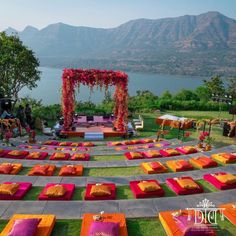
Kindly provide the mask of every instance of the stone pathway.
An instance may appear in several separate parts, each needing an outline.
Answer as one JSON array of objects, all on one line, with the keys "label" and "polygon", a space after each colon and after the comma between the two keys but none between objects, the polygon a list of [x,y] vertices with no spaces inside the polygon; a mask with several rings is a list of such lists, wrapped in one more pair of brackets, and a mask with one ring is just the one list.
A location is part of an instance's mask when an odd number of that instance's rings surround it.
[{"label": "stone pathway", "polygon": [[96,214],[102,211],[109,213],[120,212],[125,213],[127,218],[146,217],[157,217],[158,212],[169,210],[175,210],[195,207],[198,203],[206,198],[207,199],[217,206],[220,204],[234,202],[236,198],[236,190],[227,190],[218,192],[190,195],[171,197],[145,199],[127,200],[91,201],[0,201],[0,215],[2,219],[9,219],[14,214],[55,214],[58,219],[80,219],[84,213],[92,212]]}]

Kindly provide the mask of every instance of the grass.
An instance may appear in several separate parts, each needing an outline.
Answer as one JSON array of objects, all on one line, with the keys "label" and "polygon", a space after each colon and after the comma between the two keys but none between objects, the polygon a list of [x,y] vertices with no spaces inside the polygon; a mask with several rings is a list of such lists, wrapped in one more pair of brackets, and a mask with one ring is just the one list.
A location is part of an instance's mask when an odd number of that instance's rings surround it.
[{"label": "grass", "polygon": [[125,160],[125,159],[124,155],[108,155],[106,156],[91,156],[90,160],[93,161],[114,161],[118,160],[121,161],[121,160]]},{"label": "grass", "polygon": [[111,167],[105,168],[107,167],[101,168],[85,168],[84,170],[84,174],[82,175],[87,176],[101,177],[108,176],[132,176],[145,174],[139,166],[136,167]]},{"label": "grass", "polygon": [[81,228],[82,222],[82,220],[76,220],[70,219],[72,220],[57,220],[54,228],[52,234],[52,236],[75,236],[80,235]]},{"label": "grass", "polygon": [[[159,128],[155,121],[157,117],[158,117],[164,114],[169,114],[184,117],[196,119],[211,119],[218,118],[218,116],[219,112],[215,111],[169,111],[168,109],[168,111],[160,113],[161,112],[146,113],[140,114],[143,116],[144,120],[144,127],[143,131],[139,131],[140,137],[153,136],[155,136],[158,129]],[[232,138],[226,137],[222,135],[223,131],[222,127],[218,126],[220,125],[215,125],[212,129],[211,135],[215,140],[213,144],[217,147],[220,147],[233,144],[236,144],[236,137]],[[176,129],[172,129],[166,128],[170,130],[169,134],[164,137],[167,139],[177,138],[178,134],[178,130]],[[195,129],[190,129],[192,130],[188,130],[191,132],[191,136],[189,138],[185,138],[184,142],[185,141],[193,140],[198,138],[199,134]],[[228,112],[221,112],[220,117],[222,119],[232,119],[232,115],[228,114]]]},{"label": "grass", "polygon": [[[134,218],[132,219],[126,219],[127,227],[129,236],[149,236],[151,235],[166,236],[164,229],[161,224],[160,220],[157,218]],[[82,224],[82,220],[70,219],[65,220],[61,220],[57,219],[52,234],[52,236],[76,236],[80,235],[81,228]],[[218,236],[232,236],[236,235],[236,227],[231,224],[227,219],[223,219],[225,220],[221,222],[218,215],[218,225],[219,225],[217,233]],[[2,221],[0,221],[0,231],[4,228],[7,223],[6,219]]]},{"label": "grass", "polygon": [[219,231],[217,232],[218,234],[218,236],[232,236],[236,235],[236,226],[233,226],[232,223],[225,218],[224,219],[223,221],[220,220],[220,216],[218,212],[217,218],[217,222],[219,227],[218,228]]},{"label": "grass", "polygon": [[160,184],[164,191],[165,191],[165,195],[163,196],[168,197],[172,197],[177,196],[175,192],[170,189],[166,184]]},{"label": "grass", "polygon": [[161,223],[158,218],[142,218],[140,219],[127,219],[127,223],[128,233],[129,236],[148,236],[153,235],[164,236],[166,235],[164,229],[161,224]]},{"label": "grass", "polygon": [[37,200],[39,195],[43,189],[43,187],[33,186],[35,187],[32,187],[30,191],[25,195],[24,200]]},{"label": "grass", "polygon": [[129,186],[118,186],[116,190],[116,193],[117,199],[134,199],[132,191],[131,191]]},{"label": "grass", "polygon": [[200,184],[200,186],[201,184],[204,190],[204,192],[215,192],[219,191],[219,190],[209,183],[203,180],[197,180],[196,182]]},{"label": "grass", "polygon": [[23,167],[22,170],[17,174],[22,175],[27,175],[29,171],[30,171],[32,167]]}]

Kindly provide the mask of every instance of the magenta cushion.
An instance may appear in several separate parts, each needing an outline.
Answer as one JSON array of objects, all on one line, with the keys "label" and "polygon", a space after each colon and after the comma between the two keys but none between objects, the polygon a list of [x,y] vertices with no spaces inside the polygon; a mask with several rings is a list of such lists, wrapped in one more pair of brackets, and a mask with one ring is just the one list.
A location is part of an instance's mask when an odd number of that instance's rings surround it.
[{"label": "magenta cushion", "polygon": [[41,219],[35,218],[31,218],[33,219],[19,219],[15,220],[14,224],[8,236],[34,236],[37,230],[37,227]]},{"label": "magenta cushion", "polygon": [[186,215],[180,216],[182,215],[174,217],[177,223],[184,235],[185,236],[208,236],[212,233],[211,227],[210,229],[206,224],[201,223],[197,224],[196,225],[194,221],[194,217],[193,215],[189,221],[188,218]]},{"label": "magenta cushion", "polygon": [[119,236],[119,223],[109,222],[93,222],[90,227],[89,234],[88,236],[102,235],[102,232],[104,235],[115,236]]}]

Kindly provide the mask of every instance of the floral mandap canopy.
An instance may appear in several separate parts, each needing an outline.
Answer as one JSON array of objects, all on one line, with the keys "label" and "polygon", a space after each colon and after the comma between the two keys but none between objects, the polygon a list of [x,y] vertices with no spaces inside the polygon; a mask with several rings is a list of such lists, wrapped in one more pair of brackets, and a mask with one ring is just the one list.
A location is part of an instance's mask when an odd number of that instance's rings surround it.
[{"label": "floral mandap canopy", "polygon": [[114,127],[118,130],[116,131],[124,132],[126,131],[126,127],[128,111],[128,76],[124,72],[116,71],[101,70],[91,69],[64,69],[62,77],[63,82],[62,89],[62,111],[64,119],[64,130],[70,130],[72,125],[75,107],[75,88],[79,87],[80,83],[87,86],[91,89],[96,86],[102,88],[104,87],[106,91],[109,86],[115,86],[114,100],[115,100],[114,114],[115,118]]}]

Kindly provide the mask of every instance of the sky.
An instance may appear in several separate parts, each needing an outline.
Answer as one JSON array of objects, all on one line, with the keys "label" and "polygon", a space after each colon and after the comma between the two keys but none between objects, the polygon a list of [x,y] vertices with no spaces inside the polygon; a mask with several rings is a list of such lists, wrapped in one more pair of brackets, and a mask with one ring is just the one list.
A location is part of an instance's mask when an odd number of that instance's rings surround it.
[{"label": "sky", "polygon": [[28,25],[41,29],[50,24],[61,22],[72,25],[79,26],[85,26],[103,28],[112,28],[133,19],[143,18],[156,19],[168,17],[174,17],[188,14],[189,15],[196,15],[210,11],[218,11],[227,16],[236,19],[236,0],[0,0],[0,31],[4,30],[9,27],[11,27],[21,31]]}]

